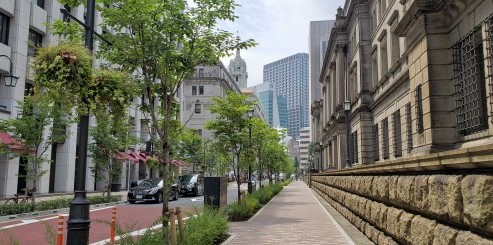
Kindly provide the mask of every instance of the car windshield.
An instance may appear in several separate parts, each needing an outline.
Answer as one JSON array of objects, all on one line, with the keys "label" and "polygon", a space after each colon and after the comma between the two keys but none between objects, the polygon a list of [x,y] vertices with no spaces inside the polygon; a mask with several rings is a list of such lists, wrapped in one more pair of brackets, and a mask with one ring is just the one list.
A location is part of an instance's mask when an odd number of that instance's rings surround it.
[{"label": "car windshield", "polygon": [[156,187],[158,183],[159,182],[154,179],[146,179],[144,180],[138,184],[138,186],[147,187],[149,188]]},{"label": "car windshield", "polygon": [[190,182],[190,181],[193,177],[193,175],[183,175],[182,177],[181,175],[179,179],[180,183],[186,183]]}]

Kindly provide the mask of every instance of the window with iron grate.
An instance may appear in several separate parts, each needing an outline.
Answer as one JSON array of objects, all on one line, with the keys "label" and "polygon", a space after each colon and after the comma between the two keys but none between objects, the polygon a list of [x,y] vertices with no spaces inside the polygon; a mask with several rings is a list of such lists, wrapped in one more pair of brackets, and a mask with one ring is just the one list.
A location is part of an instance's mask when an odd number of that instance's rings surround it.
[{"label": "window with iron grate", "polygon": [[359,159],[358,154],[358,143],[357,136],[358,134],[356,130],[355,133],[354,131],[352,135],[353,149],[353,161],[354,163],[358,163]]},{"label": "window with iron grate", "polygon": [[407,103],[405,107],[406,115],[406,125],[407,143],[407,152],[409,153],[411,152],[413,147],[412,131],[412,127],[411,108],[411,104],[409,103]]},{"label": "window with iron grate", "polygon": [[383,143],[383,159],[388,159],[389,157],[389,137],[388,118],[385,118],[382,122]]},{"label": "window with iron grate", "polygon": [[354,157],[353,153],[354,151],[353,134],[350,134],[349,137],[349,141],[348,158],[350,163],[354,163]]},{"label": "window with iron grate", "polygon": [[416,120],[417,132],[419,133],[423,133],[424,129],[423,122],[423,115],[422,96],[422,89],[421,85],[418,85],[415,90],[415,94],[416,110]]},{"label": "window with iron grate", "polygon": [[486,91],[484,79],[483,46],[481,36],[481,28],[476,28],[464,37],[453,46],[453,60],[455,87],[455,97],[456,107],[457,129],[458,133],[464,135],[468,135],[482,130],[487,129],[487,118]]},{"label": "window with iron grate", "polygon": [[[487,49],[488,66],[487,64],[488,70],[489,84],[489,88],[490,94],[493,94],[493,15],[489,15],[491,16],[485,20],[486,43],[487,46],[486,51]],[[490,114],[493,114],[493,100],[490,100]]]},{"label": "window with iron grate", "polygon": [[402,156],[402,146],[401,127],[401,123],[400,110],[395,111],[392,116],[393,126],[393,145],[394,157],[398,157]]},{"label": "window with iron grate", "polygon": [[373,155],[374,161],[378,161],[380,159],[379,156],[379,132],[378,123],[375,123],[373,127]]}]

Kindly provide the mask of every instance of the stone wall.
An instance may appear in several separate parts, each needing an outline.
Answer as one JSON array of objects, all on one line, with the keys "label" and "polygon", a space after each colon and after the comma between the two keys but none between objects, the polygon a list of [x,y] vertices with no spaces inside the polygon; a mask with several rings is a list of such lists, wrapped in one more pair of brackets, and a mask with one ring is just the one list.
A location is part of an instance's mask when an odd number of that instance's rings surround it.
[{"label": "stone wall", "polygon": [[451,174],[444,171],[435,174],[353,175],[342,176],[328,174],[312,176],[312,188],[321,196],[374,242],[378,244],[493,244],[493,174],[485,174],[470,172],[465,172],[461,174]]}]

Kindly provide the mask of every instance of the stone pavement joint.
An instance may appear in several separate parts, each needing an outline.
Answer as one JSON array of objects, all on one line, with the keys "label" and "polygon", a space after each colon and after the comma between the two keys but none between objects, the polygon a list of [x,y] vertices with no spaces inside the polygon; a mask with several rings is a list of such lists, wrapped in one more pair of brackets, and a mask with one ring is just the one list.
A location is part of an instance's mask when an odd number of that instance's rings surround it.
[{"label": "stone pavement joint", "polygon": [[326,210],[305,183],[301,181],[295,181],[287,186],[250,220],[245,222],[231,222],[229,232],[236,235],[222,244],[322,244],[326,245],[335,244],[356,244],[344,230],[336,222]]}]

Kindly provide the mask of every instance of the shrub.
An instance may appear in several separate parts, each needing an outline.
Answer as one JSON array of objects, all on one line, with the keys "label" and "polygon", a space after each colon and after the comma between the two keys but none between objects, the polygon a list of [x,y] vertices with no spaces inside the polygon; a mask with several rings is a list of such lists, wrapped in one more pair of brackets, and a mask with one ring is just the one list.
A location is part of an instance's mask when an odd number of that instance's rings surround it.
[{"label": "shrub", "polygon": [[[17,204],[13,203],[5,204],[0,204],[0,216],[12,215],[30,212],[35,211],[41,211],[58,209],[67,208],[70,206],[71,197],[60,197],[54,199],[36,202],[36,204],[34,205],[30,203],[21,203]],[[110,202],[115,202],[120,200],[120,196],[113,195],[109,197],[109,202],[107,197],[97,196],[88,196],[87,199],[93,204],[98,204]]]},{"label": "shrub", "polygon": [[248,206],[244,202],[240,203],[234,202],[236,203],[229,204],[228,207],[228,217],[229,221],[234,221],[232,222],[239,221],[244,221],[251,217],[253,214],[253,210],[249,210]]},{"label": "shrub", "polygon": [[274,194],[271,188],[267,186],[266,186],[254,192],[253,194],[258,200],[260,204],[265,204],[272,198]]},{"label": "shrub", "polygon": [[184,232],[184,239],[178,243],[180,244],[191,245],[200,244],[209,245],[217,244],[227,236],[228,226],[228,220],[225,214],[224,210],[216,210],[210,207],[206,207],[203,212],[203,213],[195,217],[191,216],[185,223]]}]

